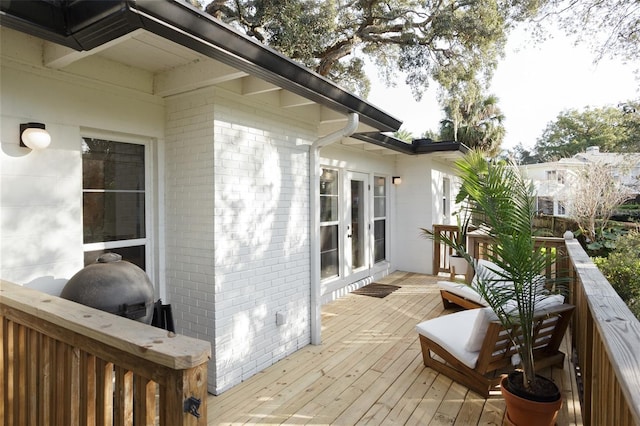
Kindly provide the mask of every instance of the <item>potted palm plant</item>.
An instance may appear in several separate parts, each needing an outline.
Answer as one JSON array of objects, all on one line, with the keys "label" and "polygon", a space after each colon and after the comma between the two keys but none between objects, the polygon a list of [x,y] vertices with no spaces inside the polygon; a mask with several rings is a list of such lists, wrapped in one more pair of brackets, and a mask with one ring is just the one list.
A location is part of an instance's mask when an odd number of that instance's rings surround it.
[{"label": "potted palm plant", "polygon": [[458,229],[455,239],[456,244],[449,259],[450,267],[453,269],[454,273],[465,273],[467,269],[468,264],[465,256],[467,255],[467,239],[470,226],[471,215],[469,214],[463,209],[456,213],[456,217]]},{"label": "potted palm plant", "polygon": [[[481,219],[481,224],[494,243],[487,259],[496,265],[495,271],[477,267],[477,263],[465,252],[465,257],[474,270],[476,278],[471,285],[488,303],[506,330],[521,329],[522,337],[510,334],[511,343],[517,350],[518,355],[514,361],[520,368],[503,380],[501,388],[503,392],[513,391],[527,400],[544,401],[553,411],[551,419],[555,418],[555,413],[560,407],[560,394],[556,385],[547,379],[535,374],[533,327],[535,310],[550,295],[544,288],[544,278],[539,275],[554,255],[550,250],[536,250],[534,246],[533,220],[535,211],[533,186],[525,180],[515,165],[501,161],[495,162],[487,161],[480,152],[472,151],[456,163],[461,185],[456,201],[465,205],[468,210],[467,214]],[[444,238],[444,242],[456,249],[458,242]],[[507,417],[513,418],[509,406],[507,402]],[[534,418],[539,420],[541,416],[535,413]],[[527,424],[532,424],[530,416]]]},{"label": "potted palm plant", "polygon": [[467,256],[467,240],[468,234],[472,228],[471,225],[471,216],[465,208],[455,213],[458,230],[452,238],[444,234],[435,235],[431,229],[421,228],[422,234],[426,237],[443,243],[447,246],[451,248],[451,253],[449,257],[449,265],[452,270],[452,274],[462,274],[466,273],[468,267]]}]

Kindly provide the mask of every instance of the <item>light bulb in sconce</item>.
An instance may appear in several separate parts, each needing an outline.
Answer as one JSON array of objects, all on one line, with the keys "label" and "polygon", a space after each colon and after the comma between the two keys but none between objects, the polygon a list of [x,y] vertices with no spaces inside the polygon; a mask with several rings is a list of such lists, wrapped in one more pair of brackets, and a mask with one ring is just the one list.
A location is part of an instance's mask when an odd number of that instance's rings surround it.
[{"label": "light bulb in sconce", "polygon": [[45,124],[31,122],[20,124],[20,146],[29,148],[33,150],[42,150],[47,148],[51,142],[51,135],[46,131]]},{"label": "light bulb in sconce", "polygon": [[399,185],[403,182],[402,181],[401,177],[397,176],[393,176],[392,179],[392,184],[395,185]]}]

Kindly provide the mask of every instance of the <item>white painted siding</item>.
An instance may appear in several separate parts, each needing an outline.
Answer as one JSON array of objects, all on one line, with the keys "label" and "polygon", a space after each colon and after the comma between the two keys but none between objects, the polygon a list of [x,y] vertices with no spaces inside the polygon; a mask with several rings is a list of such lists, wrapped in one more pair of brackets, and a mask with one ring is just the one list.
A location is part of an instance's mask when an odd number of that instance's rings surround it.
[{"label": "white painted siding", "polygon": [[[170,299],[181,331],[212,342],[214,349],[214,359],[210,365],[210,392],[220,393],[302,347],[310,342],[310,305],[308,166],[308,146],[312,133],[296,122],[231,100],[223,91],[211,89],[169,99],[167,103],[167,232],[167,270]],[[287,324],[276,326],[276,312],[284,315]]]},{"label": "white painted siding", "polygon": [[[1,68],[0,191],[0,276],[4,279],[55,294],[59,293],[68,279],[83,266],[81,129],[93,129],[161,138],[163,131],[164,110],[161,99],[98,83],[63,72],[42,68],[42,41],[2,28]],[[19,124],[30,121],[44,122],[52,138],[51,146],[45,151],[35,152],[19,147]]]},{"label": "white painted siding", "polygon": [[[397,251],[396,256],[396,265],[399,270],[428,274],[432,274],[433,242],[421,236],[420,228],[430,228],[435,224],[442,223],[442,199],[443,193],[442,182],[444,177],[449,177],[452,183],[456,179],[452,165],[440,162],[427,155],[420,156],[403,156],[398,158],[398,171],[402,179],[402,184],[396,188],[397,230],[395,234]],[[451,192],[454,199],[456,193],[455,189]],[[455,207],[450,210],[455,213]]]}]

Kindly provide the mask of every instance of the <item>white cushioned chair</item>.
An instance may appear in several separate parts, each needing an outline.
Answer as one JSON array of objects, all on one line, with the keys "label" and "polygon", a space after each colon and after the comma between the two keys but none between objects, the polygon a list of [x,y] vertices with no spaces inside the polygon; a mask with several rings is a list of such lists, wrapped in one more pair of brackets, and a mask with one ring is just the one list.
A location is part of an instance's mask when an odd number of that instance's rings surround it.
[{"label": "white cushioned chair", "polygon": [[[464,385],[485,397],[499,384],[501,376],[495,373],[511,364],[511,357],[517,352],[507,337],[507,331],[503,328],[490,307],[465,310],[425,321],[416,326],[422,351],[424,364]],[[553,295],[546,298],[537,304],[535,319],[535,349],[534,354],[537,369],[553,365],[562,365],[565,355],[558,350],[575,306],[563,303],[564,297],[560,295]]]}]

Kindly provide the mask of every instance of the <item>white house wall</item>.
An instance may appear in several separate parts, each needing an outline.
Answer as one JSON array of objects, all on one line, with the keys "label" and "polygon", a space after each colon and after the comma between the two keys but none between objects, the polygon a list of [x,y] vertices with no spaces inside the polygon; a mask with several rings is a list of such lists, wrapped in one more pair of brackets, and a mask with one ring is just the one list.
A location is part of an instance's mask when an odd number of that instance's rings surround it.
[{"label": "white house wall", "polygon": [[[420,156],[404,156],[398,157],[397,167],[403,183],[396,188],[396,207],[397,213],[395,238],[397,251],[395,256],[397,269],[405,271],[428,274],[432,274],[433,243],[420,235],[420,228],[431,228],[433,224],[443,223],[442,211],[443,177],[449,177],[453,183],[455,176],[451,165],[437,161],[428,155]],[[451,196],[455,197],[453,187]]]},{"label": "white house wall", "polygon": [[[85,129],[97,129],[115,134],[132,134],[160,140],[164,130],[164,109],[162,99],[90,80],[70,73],[42,68],[42,40],[2,28],[1,66],[0,195],[0,276],[4,279],[57,295],[70,277],[83,267],[82,182],[81,135]],[[30,121],[43,122],[52,138],[51,147],[39,153],[19,146],[19,124]]]},{"label": "white house wall", "polygon": [[310,343],[309,191],[308,164],[313,131],[310,126],[255,106],[235,101],[227,92],[219,89],[209,89],[167,99],[167,188],[170,195],[167,200],[167,268],[170,299],[178,315],[177,321],[186,333],[213,342],[214,358],[209,370],[210,391],[218,394]]}]

